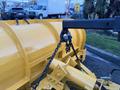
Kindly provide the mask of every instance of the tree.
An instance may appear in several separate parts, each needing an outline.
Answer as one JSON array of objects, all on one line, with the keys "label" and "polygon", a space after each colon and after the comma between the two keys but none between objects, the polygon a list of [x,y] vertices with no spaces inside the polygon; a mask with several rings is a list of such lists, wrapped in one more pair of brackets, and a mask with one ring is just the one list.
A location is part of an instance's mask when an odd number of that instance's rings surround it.
[{"label": "tree", "polygon": [[1,4],[3,13],[4,12],[5,12],[6,5],[7,5],[6,1],[2,1]]},{"label": "tree", "polygon": [[94,2],[93,4],[94,0],[85,0],[84,4],[83,15],[84,13],[84,18],[87,19],[90,17],[88,16],[94,12]]},{"label": "tree", "polygon": [[97,13],[98,18],[104,18],[105,12],[107,5],[107,1],[105,0],[96,0],[95,11],[96,15]]},{"label": "tree", "polygon": [[6,10],[6,5],[7,5],[6,1],[2,1],[0,2],[1,10],[1,17],[2,19],[6,19],[5,8]]}]

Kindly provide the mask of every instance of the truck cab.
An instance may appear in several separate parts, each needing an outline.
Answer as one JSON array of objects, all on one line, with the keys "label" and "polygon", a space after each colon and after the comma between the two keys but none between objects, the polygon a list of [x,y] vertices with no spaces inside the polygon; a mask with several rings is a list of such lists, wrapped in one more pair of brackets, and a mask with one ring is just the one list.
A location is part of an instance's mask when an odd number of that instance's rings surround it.
[{"label": "truck cab", "polygon": [[41,19],[47,17],[48,15],[47,14],[47,10],[46,6],[40,5],[39,6],[35,6],[30,9],[29,12],[34,12],[37,18]]},{"label": "truck cab", "polygon": [[43,1],[40,0],[39,1],[38,5],[36,5],[32,6],[30,10],[28,11],[31,12],[35,12],[37,18],[42,19],[42,18],[51,17],[57,17],[58,18],[59,17],[60,19],[61,15],[65,15],[66,9],[66,5],[65,0],[61,0],[61,2],[59,2],[56,0],[47,0],[46,2],[42,3],[41,2]]}]

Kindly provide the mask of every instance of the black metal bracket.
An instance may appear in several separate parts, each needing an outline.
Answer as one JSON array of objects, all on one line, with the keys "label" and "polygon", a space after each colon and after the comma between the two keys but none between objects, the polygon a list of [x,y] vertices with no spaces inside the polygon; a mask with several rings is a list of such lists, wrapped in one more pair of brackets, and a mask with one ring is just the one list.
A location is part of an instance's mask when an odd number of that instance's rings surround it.
[{"label": "black metal bracket", "polygon": [[88,20],[64,20],[63,23],[63,30],[70,29],[79,29],[77,28],[86,29],[98,29],[107,30],[111,30],[111,29],[115,32],[120,32],[120,17],[116,17],[114,18],[110,18],[102,19]]}]

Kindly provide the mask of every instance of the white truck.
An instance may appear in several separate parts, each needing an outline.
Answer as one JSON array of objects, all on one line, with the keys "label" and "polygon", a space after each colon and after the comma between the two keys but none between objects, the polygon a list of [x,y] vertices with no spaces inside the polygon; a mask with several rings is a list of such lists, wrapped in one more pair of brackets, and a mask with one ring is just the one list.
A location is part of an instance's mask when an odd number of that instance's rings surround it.
[{"label": "white truck", "polygon": [[33,9],[28,12],[35,12],[36,16],[40,19],[48,17],[57,16],[55,17],[60,17],[60,16],[65,14],[66,10],[66,5],[65,1],[67,0],[59,0],[61,1],[57,0],[47,0],[43,3],[39,3],[43,1],[42,0],[39,0],[38,5],[34,7],[33,8]]}]

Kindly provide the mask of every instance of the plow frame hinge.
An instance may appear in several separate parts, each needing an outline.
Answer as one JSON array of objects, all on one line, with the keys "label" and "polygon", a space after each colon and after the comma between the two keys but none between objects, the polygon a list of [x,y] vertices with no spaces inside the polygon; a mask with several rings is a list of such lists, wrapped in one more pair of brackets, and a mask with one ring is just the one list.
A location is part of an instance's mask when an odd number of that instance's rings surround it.
[{"label": "plow frame hinge", "polygon": [[73,67],[75,67],[77,65],[76,58],[77,57],[72,57],[70,55],[66,61],[66,65],[64,67],[68,66],[69,65]]},{"label": "plow frame hinge", "polygon": [[46,78],[41,81],[40,85],[39,85],[37,90],[50,90],[54,88],[56,90],[63,90],[64,88],[64,83],[61,82],[61,81],[68,73],[65,71],[64,66],[62,66],[58,65],[52,72],[51,74],[48,74]]}]

